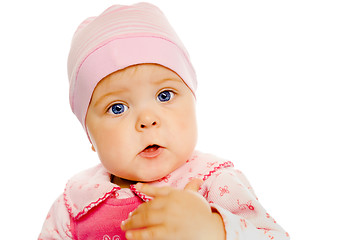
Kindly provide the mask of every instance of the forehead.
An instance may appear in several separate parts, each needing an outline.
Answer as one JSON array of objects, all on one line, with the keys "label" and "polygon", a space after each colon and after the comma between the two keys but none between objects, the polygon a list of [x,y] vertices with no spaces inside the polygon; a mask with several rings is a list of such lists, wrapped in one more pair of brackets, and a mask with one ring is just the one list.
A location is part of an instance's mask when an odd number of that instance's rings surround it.
[{"label": "forehead", "polygon": [[123,88],[125,89],[138,86],[138,84],[160,84],[164,82],[171,82],[185,84],[179,76],[174,72],[162,66],[155,64],[142,64],[140,65],[135,65],[115,72],[102,79],[99,83],[95,89],[103,89],[101,90],[110,89]]}]

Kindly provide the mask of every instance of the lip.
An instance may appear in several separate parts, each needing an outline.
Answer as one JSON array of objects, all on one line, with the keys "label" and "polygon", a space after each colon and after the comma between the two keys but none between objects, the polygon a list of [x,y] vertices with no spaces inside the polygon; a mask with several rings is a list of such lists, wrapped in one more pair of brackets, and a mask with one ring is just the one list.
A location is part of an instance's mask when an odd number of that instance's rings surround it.
[{"label": "lip", "polygon": [[158,145],[150,145],[147,147],[139,153],[140,156],[144,158],[155,158],[157,157],[163,152],[164,148]]}]

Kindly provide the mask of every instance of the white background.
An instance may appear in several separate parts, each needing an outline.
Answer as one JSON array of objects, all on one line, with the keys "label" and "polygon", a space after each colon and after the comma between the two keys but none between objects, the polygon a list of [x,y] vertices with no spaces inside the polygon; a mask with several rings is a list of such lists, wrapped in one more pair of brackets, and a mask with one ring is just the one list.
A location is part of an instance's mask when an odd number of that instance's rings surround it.
[{"label": "white background", "polygon": [[[199,86],[198,97],[199,150],[210,152],[231,160],[247,175],[263,205],[290,234],[293,239],[359,239],[359,202],[360,119],[360,47],[360,7],[358,1],[339,0],[265,1],[235,1],[153,0],[163,11],[186,45],[198,74]],[[131,4],[137,1],[64,0],[58,1],[2,1],[0,8],[0,54],[1,84],[0,105],[1,173],[1,239],[36,239],[51,204],[62,191],[68,179],[74,174],[98,163],[97,156],[91,150],[85,134],[69,107],[66,61],[72,35],[79,23],[87,17],[99,14],[113,3]]]}]

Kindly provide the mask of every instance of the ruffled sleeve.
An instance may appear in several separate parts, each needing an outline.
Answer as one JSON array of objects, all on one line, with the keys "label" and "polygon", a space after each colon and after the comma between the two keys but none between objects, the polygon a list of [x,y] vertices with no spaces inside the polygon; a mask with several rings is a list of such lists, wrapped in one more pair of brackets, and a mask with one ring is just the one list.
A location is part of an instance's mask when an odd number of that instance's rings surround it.
[{"label": "ruffled sleeve", "polygon": [[71,229],[70,216],[65,204],[63,195],[61,195],[54,203],[51,208],[48,214],[44,223],[40,234],[37,240],[68,240],[73,239],[70,229]]},{"label": "ruffled sleeve", "polygon": [[232,168],[227,168],[216,172],[204,182],[201,192],[210,204],[214,210],[218,212],[222,216],[226,232],[226,240],[270,240],[289,240],[289,234],[285,232],[283,228],[279,225],[261,205],[258,200],[254,192],[246,178],[241,172]]}]

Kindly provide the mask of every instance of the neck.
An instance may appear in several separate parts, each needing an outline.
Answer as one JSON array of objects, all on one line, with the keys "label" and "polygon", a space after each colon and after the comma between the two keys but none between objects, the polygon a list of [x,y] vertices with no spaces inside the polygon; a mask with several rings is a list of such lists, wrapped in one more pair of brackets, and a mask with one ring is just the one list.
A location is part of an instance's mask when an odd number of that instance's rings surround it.
[{"label": "neck", "polygon": [[130,185],[136,184],[138,182],[129,180],[126,179],[123,179],[113,175],[111,175],[111,182],[117,185],[122,188],[130,188]]}]

